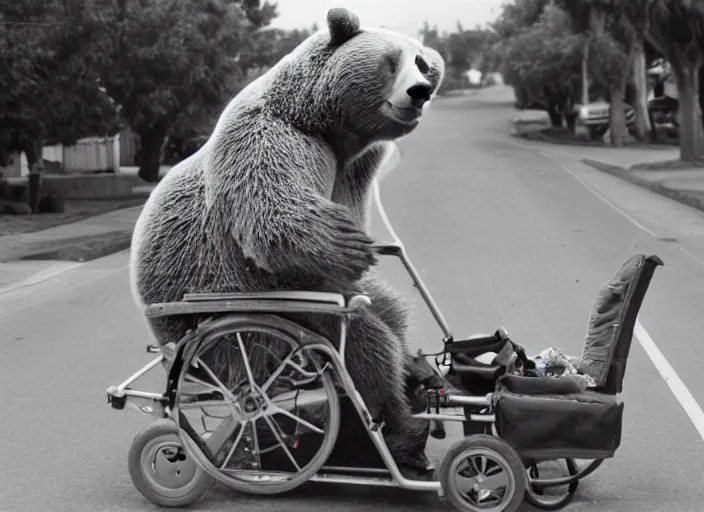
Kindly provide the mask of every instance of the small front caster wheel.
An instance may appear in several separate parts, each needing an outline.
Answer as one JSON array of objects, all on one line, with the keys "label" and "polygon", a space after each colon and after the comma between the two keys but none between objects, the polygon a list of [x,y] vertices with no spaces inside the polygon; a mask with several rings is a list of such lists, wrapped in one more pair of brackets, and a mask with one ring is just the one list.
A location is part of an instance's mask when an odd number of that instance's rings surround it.
[{"label": "small front caster wheel", "polygon": [[128,468],[133,484],[140,493],[155,505],[163,507],[184,507],[192,504],[203,498],[215,480],[197,466],[191,457],[184,452],[176,424],[171,419],[160,419],[142,430],[135,438],[130,448],[128,459]]},{"label": "small front caster wheel", "polygon": [[[568,484],[566,493],[558,493],[553,491],[557,486],[544,489],[534,483],[541,481],[541,475],[543,480],[564,477],[563,472],[560,467],[559,460],[553,460],[551,461],[543,461],[543,471],[540,470],[537,463],[532,462],[528,470],[528,479],[525,496],[525,501],[534,507],[544,510],[560,510],[569,504],[573,498],[578,486],[578,480]],[[574,459],[566,458],[565,461],[567,472],[569,476],[576,476],[579,472],[579,468]],[[556,470],[558,474],[554,475],[549,473]]]},{"label": "small front caster wheel", "polygon": [[445,495],[457,511],[464,512],[515,512],[523,501],[526,485],[526,471],[518,453],[506,442],[493,436],[484,434],[475,434],[456,442],[445,455],[439,470],[439,479]]}]

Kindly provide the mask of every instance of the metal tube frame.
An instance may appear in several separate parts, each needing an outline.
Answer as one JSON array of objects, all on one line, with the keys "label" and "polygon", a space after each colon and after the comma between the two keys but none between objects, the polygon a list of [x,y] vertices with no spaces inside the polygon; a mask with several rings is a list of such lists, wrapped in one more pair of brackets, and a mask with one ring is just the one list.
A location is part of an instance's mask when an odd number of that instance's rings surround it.
[{"label": "metal tube frame", "polygon": [[[439,481],[415,481],[407,479],[401,474],[384,440],[381,427],[372,420],[366,405],[347,372],[344,357],[346,338],[347,315],[343,315],[340,347],[338,351],[329,343],[316,343],[307,347],[324,352],[332,361],[336,369],[342,385],[354,405],[360,419],[367,427],[367,432],[386,466],[386,470],[375,468],[341,468],[324,466],[310,481],[334,483],[396,487],[408,490],[442,492]],[[107,391],[110,402],[120,403],[119,410],[128,404],[141,411],[162,417],[169,417],[171,413],[167,399],[163,394],[130,389],[129,386],[162,363],[167,356],[158,349],[151,348],[149,352],[161,352],[158,356],[152,360],[117,386],[110,386]],[[443,413],[424,412],[414,415],[417,419],[443,421],[455,421],[460,422],[471,421],[491,424],[493,435],[498,436],[495,426],[495,416],[491,413],[492,393],[485,396],[463,396],[450,394],[445,396],[443,403],[438,405],[438,409],[442,409]],[[532,482],[537,487],[549,487],[566,484],[584,477],[596,469],[601,462],[594,461],[576,475],[564,478]],[[465,415],[464,413],[450,414],[448,410],[466,406],[483,407],[487,408],[487,413]],[[366,296],[357,296],[350,299],[349,304],[357,307],[370,302]],[[130,402],[139,399],[149,401],[152,405],[142,406]],[[277,400],[280,408],[285,408],[285,397],[281,396]],[[203,466],[209,464],[208,460],[197,456]],[[182,431],[182,438],[189,437]],[[188,443],[195,450],[195,443]],[[181,342],[188,342],[190,338],[185,338]]]},{"label": "metal tube frame", "polygon": [[[376,485],[395,486],[410,490],[429,491],[440,491],[440,482],[411,481],[402,476],[386,445],[379,425],[375,425],[361,396],[358,392],[344,366],[342,355],[329,344],[316,344],[308,347],[315,350],[319,350],[330,357],[337,369],[340,380],[356,409],[361,420],[369,427],[368,432],[388,471],[380,474],[388,475],[392,479],[380,481],[376,476]],[[161,364],[165,356],[160,354],[117,386],[110,386],[107,391],[111,401],[120,399],[129,404],[131,399],[146,399],[159,406],[150,411],[145,407],[136,406],[140,411],[169,417],[167,398],[162,394],[129,389],[131,384]],[[368,478],[353,476],[323,474],[314,476],[313,480],[329,482],[366,484],[373,485]],[[449,396],[448,402],[451,406],[474,405],[490,405],[488,397],[471,397]],[[460,421],[468,421],[463,415],[449,415],[421,413],[417,418]],[[379,469],[365,468],[345,468],[345,471],[380,475]],[[493,422],[493,415],[472,415],[476,421]],[[339,472],[341,468],[324,467],[323,472]]]},{"label": "metal tube frame", "polygon": [[[345,390],[353,403],[361,421],[368,427],[367,431],[387,469],[371,468],[351,468],[323,466],[318,473],[312,477],[310,481],[356,485],[367,485],[402,488],[408,490],[442,492],[439,481],[414,481],[403,477],[386,444],[380,426],[374,423],[365,404],[344,367],[341,354],[328,344],[315,344],[308,347],[323,352],[332,359]],[[163,417],[169,417],[170,413],[166,398],[163,394],[129,389],[130,385],[162,363],[164,356],[159,355],[117,386],[110,386],[107,391],[111,400],[123,399],[128,404],[135,399],[149,400],[152,404],[152,409],[148,406],[133,405],[135,409]],[[424,413],[414,414],[416,418],[426,420],[467,422],[471,421],[491,424],[493,435],[498,437],[495,426],[495,416],[489,412],[485,414],[471,414],[467,416],[463,413],[450,414],[444,413]],[[492,394],[484,396],[469,396],[447,395],[446,404],[438,407],[444,411],[467,406],[486,407],[490,410]],[[597,469],[604,459],[596,459],[575,475],[561,478],[536,480],[530,483],[536,487],[541,488],[565,485],[585,477]],[[277,406],[287,410],[285,396],[277,396]],[[205,465],[210,462],[205,459],[198,461]],[[299,393],[298,402],[301,398]]]},{"label": "metal tube frame", "polygon": [[389,243],[377,244],[375,248],[378,254],[383,254],[397,256],[405,267],[431,313],[445,336],[446,341],[452,340],[452,334],[450,329],[440,310],[410,260],[406,252],[402,242],[395,232],[381,202],[379,182],[375,180],[372,185],[372,195],[377,207],[379,214],[386,229],[390,234],[393,241]]}]

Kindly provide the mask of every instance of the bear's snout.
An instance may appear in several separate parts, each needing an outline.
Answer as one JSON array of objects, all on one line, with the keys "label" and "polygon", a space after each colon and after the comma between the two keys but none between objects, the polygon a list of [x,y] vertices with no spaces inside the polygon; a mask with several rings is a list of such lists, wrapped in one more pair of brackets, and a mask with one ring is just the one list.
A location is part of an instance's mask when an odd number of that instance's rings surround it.
[{"label": "bear's snout", "polygon": [[426,102],[430,100],[431,95],[432,91],[432,87],[427,83],[419,82],[407,89],[406,93],[411,99],[411,103],[413,107],[417,108],[421,108]]}]

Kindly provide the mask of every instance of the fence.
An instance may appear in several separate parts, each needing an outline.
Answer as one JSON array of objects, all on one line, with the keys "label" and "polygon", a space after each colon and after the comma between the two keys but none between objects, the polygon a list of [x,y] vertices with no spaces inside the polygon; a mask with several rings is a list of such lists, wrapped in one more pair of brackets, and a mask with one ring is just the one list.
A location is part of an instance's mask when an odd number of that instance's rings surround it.
[{"label": "fence", "polygon": [[69,147],[65,147],[63,151],[63,172],[72,172],[119,171],[120,165],[120,137],[119,134],[113,137],[92,137],[79,140],[75,146]]},{"label": "fence", "polygon": [[[74,146],[66,147],[59,145],[42,147],[42,157],[48,164],[45,169],[49,172],[70,173],[89,173],[103,171],[119,171],[121,160],[121,151],[120,134],[113,137],[92,137],[81,139]],[[25,153],[16,153],[12,155],[10,164],[6,167],[0,169],[6,178],[28,176],[29,170]]]}]

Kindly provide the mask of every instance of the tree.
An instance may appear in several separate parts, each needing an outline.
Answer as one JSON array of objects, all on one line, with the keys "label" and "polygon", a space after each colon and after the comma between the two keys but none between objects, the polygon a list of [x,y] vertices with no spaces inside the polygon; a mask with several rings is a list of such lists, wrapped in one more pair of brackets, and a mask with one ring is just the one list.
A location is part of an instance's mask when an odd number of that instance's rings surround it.
[{"label": "tree", "polygon": [[547,109],[553,126],[562,126],[564,115],[571,112],[571,105],[574,101],[579,84],[582,38],[572,33],[570,26],[570,18],[563,10],[554,5],[546,5],[536,22],[531,27],[509,32],[513,34],[504,44],[503,74],[505,82],[520,90],[525,90],[530,97],[542,96],[547,102]]},{"label": "tree", "polygon": [[505,4],[501,13],[497,19],[492,25],[492,28],[502,40],[507,40],[530,28],[539,21],[547,5],[551,3],[551,0],[515,0],[514,2]]},{"label": "tree", "polygon": [[612,30],[628,29],[628,26],[616,27],[620,20],[616,17],[606,17],[612,10],[612,0],[560,0],[559,5],[570,15],[572,31],[583,35],[581,70],[582,84],[582,104],[588,103],[590,98],[590,77],[606,91],[610,104],[610,128],[612,145],[618,146],[622,145],[625,137],[625,121],[623,99],[626,79],[630,62],[628,51],[624,49],[621,43],[629,38],[622,35],[616,39],[612,37]]},{"label": "tree", "polygon": [[244,70],[245,69],[264,67],[271,67],[294,49],[308,37],[312,34],[307,29],[300,29],[286,30],[278,28],[266,28],[258,31],[253,34],[246,55],[240,56],[240,62]]},{"label": "tree", "polygon": [[[612,146],[620,147],[624,145],[627,132],[625,118],[625,92],[628,79],[631,75],[631,69],[632,61],[629,41],[630,37],[626,35],[621,39],[617,39],[609,33],[601,32],[594,35],[591,41],[589,53],[592,57],[589,62],[589,70],[595,81],[608,91],[610,141]],[[621,23],[622,19],[615,17],[609,19],[609,31],[619,32],[613,25],[620,25],[624,35],[629,29]]]},{"label": "tree", "polygon": [[220,103],[213,103],[185,113],[178,113],[172,124],[168,134],[168,147],[172,161],[179,161],[197,149],[207,139],[207,135],[212,131],[223,109],[229,101],[249,83],[263,74],[318,29],[315,24],[310,30],[302,29],[287,30],[276,28],[263,29],[253,33],[247,52],[239,55],[238,62],[243,71],[236,81],[232,82]]},{"label": "tree", "polygon": [[97,27],[93,12],[89,9],[90,3],[84,0],[24,0],[20,2],[0,2],[0,124],[0,164],[6,164],[9,154],[22,150],[26,155],[31,170],[41,159],[41,147],[48,143],[74,144],[81,137],[99,134],[114,134],[117,130],[116,107],[98,84],[98,76],[94,71],[98,57],[86,48]]},{"label": "tree", "polygon": [[628,84],[632,83],[635,90],[635,101],[637,137],[644,139],[649,129],[649,118],[647,108],[646,65],[644,45],[644,37],[647,26],[646,4],[651,0],[560,0],[560,4],[571,14],[574,31],[586,34],[583,65],[583,80],[586,86],[587,68],[594,73],[595,81],[609,92],[610,112],[611,144],[615,146],[623,146],[626,132],[624,110],[624,100]]},{"label": "tree", "polygon": [[647,102],[647,70],[648,58],[646,48],[646,34],[648,30],[648,21],[647,8],[650,0],[632,0],[621,2],[620,7],[622,14],[627,18],[631,28],[632,39],[631,43],[632,61],[632,79],[635,91],[634,107],[636,116],[636,135],[639,140],[645,140],[648,134],[652,129]]},{"label": "tree", "polygon": [[157,182],[162,149],[171,127],[179,116],[187,118],[221,105],[245,73],[242,61],[246,61],[253,36],[259,28],[269,23],[276,14],[274,5],[258,0],[123,0],[96,0],[100,5],[104,35],[99,44],[106,57],[101,72],[102,81],[109,94],[121,107],[123,116],[139,136],[141,151],[139,176],[146,181]]},{"label": "tree", "polygon": [[485,72],[496,70],[497,60],[493,45],[498,41],[495,32],[477,27],[471,30],[465,30],[458,22],[456,32],[439,34],[436,26],[431,27],[426,20],[418,33],[425,44],[439,52],[445,61],[446,65],[446,77],[441,88],[440,93],[450,89],[463,87],[465,73],[473,67],[478,68]]},{"label": "tree", "polygon": [[437,51],[442,56],[446,63],[449,61],[446,37],[443,37],[439,34],[437,26],[431,27],[427,21],[425,21],[423,27],[419,32],[423,44]]},{"label": "tree", "polygon": [[682,161],[694,161],[700,159],[702,152],[702,115],[699,106],[699,74],[702,63],[702,46],[704,42],[704,3],[700,0],[652,0],[648,6],[649,25],[646,36],[656,49],[664,55],[671,65],[678,89],[680,121],[680,157]]},{"label": "tree", "polygon": [[447,36],[445,45],[448,57],[448,65],[452,68],[461,72],[467,71],[472,67],[477,65],[482,58],[488,44],[492,39],[492,33],[481,29],[478,27],[472,30],[465,30],[458,21],[456,32],[451,33]]}]

